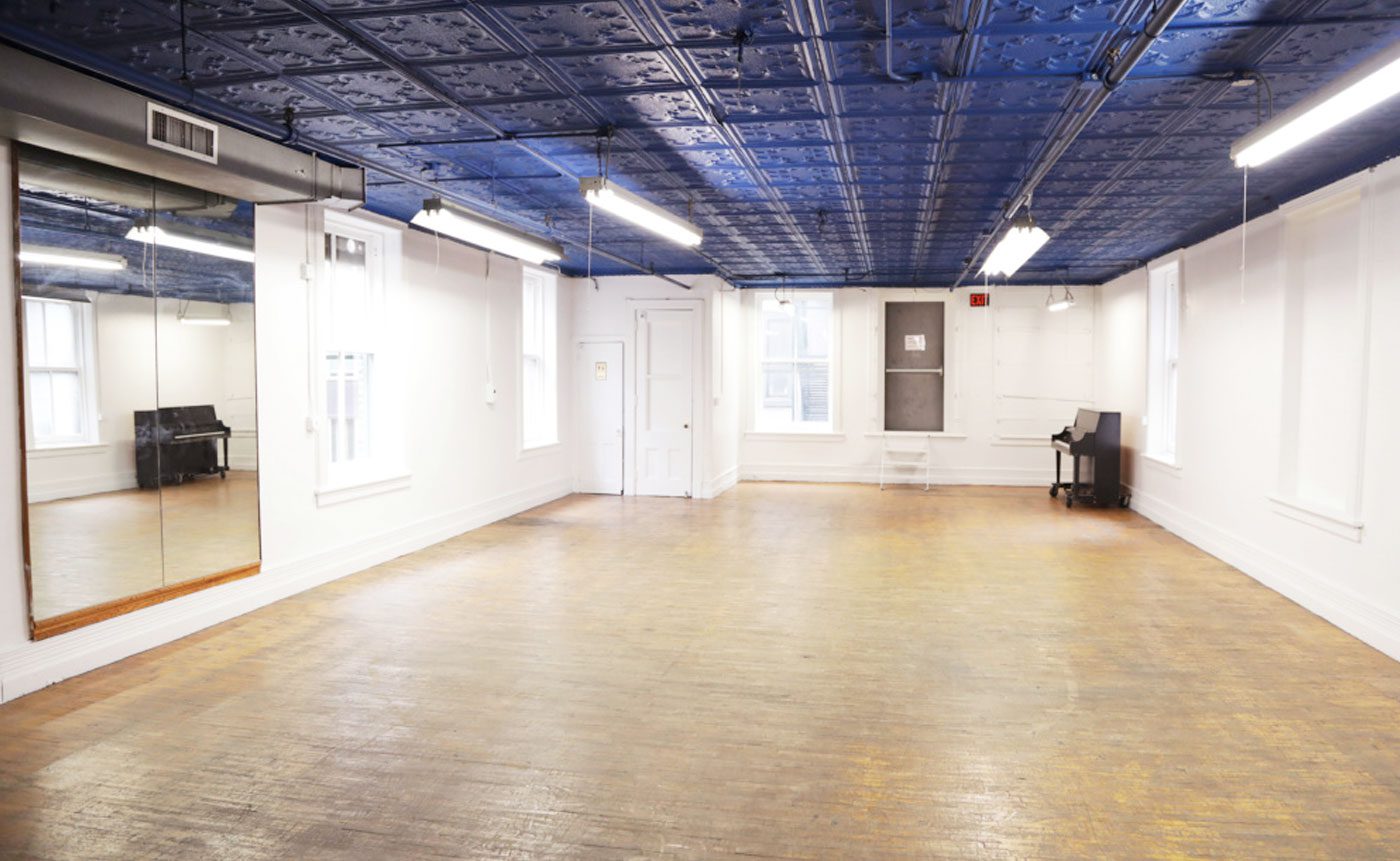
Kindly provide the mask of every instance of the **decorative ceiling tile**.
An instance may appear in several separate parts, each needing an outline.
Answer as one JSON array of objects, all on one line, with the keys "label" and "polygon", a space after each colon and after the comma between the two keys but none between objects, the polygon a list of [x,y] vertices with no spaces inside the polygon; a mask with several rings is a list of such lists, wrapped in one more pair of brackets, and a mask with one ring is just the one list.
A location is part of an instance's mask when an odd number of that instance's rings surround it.
[{"label": "decorative ceiling tile", "polygon": [[466,58],[476,55],[495,54],[505,51],[500,42],[490,35],[482,25],[463,12],[453,11],[359,19],[354,23],[357,28],[373,37],[400,58],[412,61],[459,57]]},{"label": "decorative ceiling tile", "polygon": [[575,88],[584,92],[645,87],[679,87],[680,81],[659,53],[649,52],[598,53],[556,57],[547,61],[562,75],[568,78]]},{"label": "decorative ceiling tile", "polygon": [[811,81],[811,74],[798,47],[790,44],[775,45],[749,45],[744,52],[742,66],[738,61],[738,52],[732,48],[692,48],[687,51],[706,82],[728,81],[753,83]]},{"label": "decorative ceiling tile", "polygon": [[339,36],[316,23],[286,27],[264,28],[228,32],[226,37],[237,42],[251,52],[283,69],[335,66],[345,63],[361,63],[370,61],[370,57]]},{"label": "decorative ceiling tile", "polygon": [[469,102],[506,99],[535,98],[559,95],[552,86],[526,62],[518,60],[508,60],[485,63],[434,65],[426,72],[458,99]]},{"label": "decorative ceiling tile", "polygon": [[370,71],[308,76],[308,79],[343,101],[357,107],[377,107],[395,105],[431,103],[437,100],[415,84],[392,71]]},{"label": "decorative ceiling tile", "polygon": [[643,124],[684,124],[700,122],[706,120],[687,92],[663,92],[659,93],[645,93],[598,97],[593,99],[605,113],[605,120],[618,125]]},{"label": "decorative ceiling tile", "polygon": [[742,29],[758,37],[790,34],[792,29],[785,16],[785,4],[780,0],[748,0],[742,3],[737,0],[654,0],[654,5],[659,9],[675,37],[680,40],[706,41],[732,38],[737,31]]},{"label": "decorative ceiling tile", "polygon": [[639,45],[645,44],[646,40],[620,2],[593,2],[573,5],[542,3],[500,7],[497,12],[536,49],[545,49]]}]

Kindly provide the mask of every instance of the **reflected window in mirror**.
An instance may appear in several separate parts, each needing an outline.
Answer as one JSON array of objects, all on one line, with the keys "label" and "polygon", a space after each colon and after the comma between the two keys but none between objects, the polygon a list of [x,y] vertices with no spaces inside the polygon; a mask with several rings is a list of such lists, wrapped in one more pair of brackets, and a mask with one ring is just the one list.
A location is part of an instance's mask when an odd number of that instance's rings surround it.
[{"label": "reflected window in mirror", "polygon": [[95,387],[91,378],[92,303],[22,296],[24,327],[29,334],[25,346],[25,380],[28,398],[26,415],[34,445],[41,448],[86,445],[96,442],[96,414]]}]

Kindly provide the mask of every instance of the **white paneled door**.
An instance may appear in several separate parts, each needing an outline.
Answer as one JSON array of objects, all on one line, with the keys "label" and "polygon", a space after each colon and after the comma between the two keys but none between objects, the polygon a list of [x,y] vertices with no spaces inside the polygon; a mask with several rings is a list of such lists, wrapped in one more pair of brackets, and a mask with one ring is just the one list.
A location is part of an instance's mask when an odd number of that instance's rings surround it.
[{"label": "white paneled door", "polygon": [[580,449],[577,477],[577,490],[582,493],[619,494],[623,493],[624,455],[623,345],[619,342],[583,342],[578,344],[577,360]]},{"label": "white paneled door", "polygon": [[693,436],[693,310],[637,310],[637,351],[636,491],[638,495],[669,496],[690,496]]}]

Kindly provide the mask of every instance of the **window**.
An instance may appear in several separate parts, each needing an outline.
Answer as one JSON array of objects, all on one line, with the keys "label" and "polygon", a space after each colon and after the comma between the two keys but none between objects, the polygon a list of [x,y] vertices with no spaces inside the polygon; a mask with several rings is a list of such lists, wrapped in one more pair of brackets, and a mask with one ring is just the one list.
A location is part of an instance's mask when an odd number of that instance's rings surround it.
[{"label": "window", "polygon": [[85,302],[25,297],[23,303],[25,318],[25,351],[28,393],[26,408],[34,447],[78,445],[96,441],[96,414],[94,390],[89,374],[91,306]]},{"label": "window", "polygon": [[833,302],[831,293],[804,293],[797,296],[770,297],[759,299],[759,366],[754,428],[761,432],[830,432],[833,426],[831,371],[832,358]]},{"label": "window", "polygon": [[399,242],[397,232],[370,221],[327,212],[323,251],[323,268],[317,291],[317,387],[320,460],[319,500],[324,504],[355,496],[341,493],[348,488],[376,486],[390,478],[407,479],[396,387],[393,383],[390,310],[386,297],[395,272]]},{"label": "window", "polygon": [[1176,463],[1178,363],[1180,301],[1179,280],[1179,262],[1174,262],[1149,270],[1148,309],[1149,326],[1148,341],[1147,443],[1146,454],[1150,457],[1169,464]]},{"label": "window", "polygon": [[522,448],[526,450],[558,443],[557,408],[557,302],[555,277],[543,271],[524,267],[522,279],[522,334],[521,338]]}]

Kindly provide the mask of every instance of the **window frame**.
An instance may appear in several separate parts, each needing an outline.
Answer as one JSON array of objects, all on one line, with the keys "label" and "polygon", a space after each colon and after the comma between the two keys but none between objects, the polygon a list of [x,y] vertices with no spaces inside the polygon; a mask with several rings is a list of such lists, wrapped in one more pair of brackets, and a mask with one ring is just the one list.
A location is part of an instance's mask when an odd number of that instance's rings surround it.
[{"label": "window frame", "polygon": [[[556,274],[548,270],[521,264],[520,323],[518,330],[517,372],[519,400],[518,419],[518,453],[523,455],[560,446],[559,411],[558,286]],[[531,362],[539,363],[539,392],[533,395],[527,382],[527,371]],[[538,285],[538,295],[533,307],[529,296],[533,285]],[[539,428],[531,428],[532,417],[544,425]],[[535,312],[533,319],[526,319],[532,307]],[[538,351],[530,351],[530,346],[538,346]]]},{"label": "window frame", "polygon": [[[44,308],[58,304],[70,306],[73,318],[75,366],[46,365],[37,367],[31,364],[31,343],[26,340],[23,346],[23,376],[26,432],[30,450],[51,450],[96,445],[99,441],[100,412],[98,405],[97,382],[92,375],[95,363],[95,317],[93,305],[89,302],[38,296],[22,296],[21,308],[25,319],[31,303]],[[41,439],[34,424],[32,377],[35,373],[56,374],[75,374],[78,379],[80,422],[81,426],[79,434],[67,436],[52,436]],[[23,322],[24,329],[28,329],[27,322]]]},{"label": "window frame", "polygon": [[[754,291],[752,353],[753,358],[750,362],[750,385],[748,433],[758,435],[775,435],[830,436],[838,433],[839,389],[839,336],[840,328],[835,291],[803,289],[790,297],[785,292],[782,298],[821,299],[826,305],[828,328],[826,357],[799,357],[797,348],[798,316],[794,308],[790,357],[770,357],[767,353],[767,332],[765,324],[765,303],[779,301],[779,291]],[[784,366],[791,369],[789,400],[799,400],[801,390],[799,367],[825,366],[827,370],[827,417],[825,421],[765,421],[764,414],[769,397],[765,371],[774,366]]]},{"label": "window frame", "polygon": [[1183,303],[1183,269],[1180,254],[1148,267],[1147,303],[1146,422],[1144,456],[1170,467],[1179,467],[1179,416],[1180,346]]},{"label": "window frame", "polygon": [[[395,327],[394,296],[401,263],[401,230],[363,218],[324,209],[318,236],[310,366],[313,376],[310,386],[318,472],[316,496],[319,505],[333,504],[406,486],[409,478],[398,405],[394,352],[398,344]],[[366,413],[370,449],[367,457],[337,462],[329,449],[335,439],[327,394],[331,355],[367,355],[369,364],[367,384],[369,392]],[[326,239],[334,235],[366,244],[366,295],[362,320],[374,323],[353,336],[333,331],[335,290]]]}]

